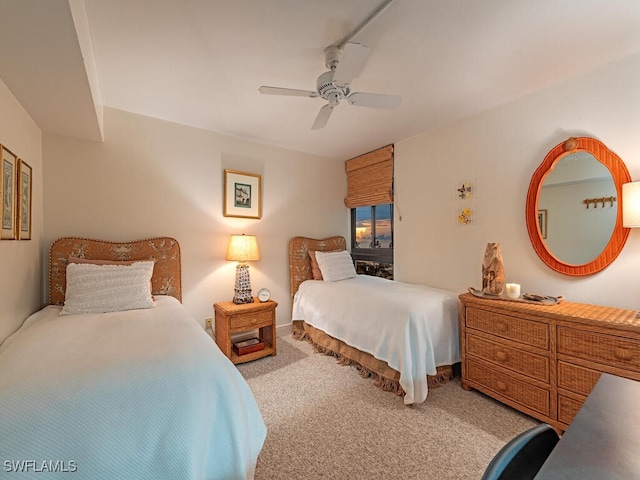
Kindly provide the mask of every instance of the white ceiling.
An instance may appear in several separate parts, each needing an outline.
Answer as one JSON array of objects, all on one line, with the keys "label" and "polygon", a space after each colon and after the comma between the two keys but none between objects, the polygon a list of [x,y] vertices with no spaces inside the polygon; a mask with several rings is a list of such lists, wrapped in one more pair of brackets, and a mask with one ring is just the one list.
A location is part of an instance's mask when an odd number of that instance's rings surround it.
[{"label": "white ceiling", "polygon": [[361,75],[352,82],[352,90],[401,95],[404,102],[394,111],[355,107],[342,101],[323,130],[310,130],[323,99],[261,95],[257,87],[265,85],[314,90],[317,77],[325,70],[323,49],[344,37],[383,1],[373,0],[0,0],[0,76],[44,131],[95,140],[100,139],[101,105],[326,157],[345,159],[499,105],[640,52],[640,0],[396,0],[351,41],[367,44],[373,51]]}]

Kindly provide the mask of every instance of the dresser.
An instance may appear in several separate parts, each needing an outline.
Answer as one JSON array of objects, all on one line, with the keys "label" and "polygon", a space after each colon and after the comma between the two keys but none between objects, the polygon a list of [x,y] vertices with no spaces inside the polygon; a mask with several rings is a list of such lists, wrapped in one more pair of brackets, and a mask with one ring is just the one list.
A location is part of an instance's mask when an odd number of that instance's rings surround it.
[{"label": "dresser", "polygon": [[476,389],[518,410],[562,430],[566,429],[603,372],[640,381],[640,321],[636,311],[594,305],[565,302],[549,306],[507,300],[485,299],[466,293],[460,296],[460,327],[462,374],[462,387],[467,390]]}]

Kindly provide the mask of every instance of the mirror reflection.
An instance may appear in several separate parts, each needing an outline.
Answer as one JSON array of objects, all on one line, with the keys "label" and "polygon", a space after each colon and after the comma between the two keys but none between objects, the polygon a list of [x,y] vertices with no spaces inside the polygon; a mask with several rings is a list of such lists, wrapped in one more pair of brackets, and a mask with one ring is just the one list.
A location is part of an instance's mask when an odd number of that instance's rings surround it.
[{"label": "mirror reflection", "polygon": [[566,154],[559,159],[545,177],[539,192],[537,205],[540,234],[548,251],[561,262],[573,265],[582,265],[591,262],[603,252],[610,240],[615,228],[618,211],[618,202],[615,182],[609,169],[589,152],[578,150]]}]

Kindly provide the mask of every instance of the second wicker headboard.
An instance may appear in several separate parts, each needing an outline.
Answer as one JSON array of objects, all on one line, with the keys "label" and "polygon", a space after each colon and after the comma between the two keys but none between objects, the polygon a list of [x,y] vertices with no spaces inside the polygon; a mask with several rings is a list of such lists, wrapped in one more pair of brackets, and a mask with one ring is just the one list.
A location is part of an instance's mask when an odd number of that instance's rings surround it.
[{"label": "second wicker headboard", "polygon": [[293,297],[297,291],[300,284],[304,281],[312,278],[311,263],[308,253],[310,250],[315,251],[319,251],[342,250],[346,249],[346,241],[344,237],[340,236],[335,236],[323,239],[315,239],[304,237],[293,237],[289,243],[290,288],[290,293],[291,301],[293,301]]}]

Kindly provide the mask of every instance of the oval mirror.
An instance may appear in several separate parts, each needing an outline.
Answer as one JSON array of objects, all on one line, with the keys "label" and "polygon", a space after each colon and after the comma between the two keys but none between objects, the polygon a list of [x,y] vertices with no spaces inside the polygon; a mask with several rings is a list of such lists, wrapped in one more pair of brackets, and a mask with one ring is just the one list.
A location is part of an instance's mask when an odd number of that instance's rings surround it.
[{"label": "oval mirror", "polygon": [[629,173],[622,160],[599,141],[588,137],[569,139],[553,148],[533,175],[527,196],[526,219],[529,236],[535,251],[545,264],[558,272],[575,276],[591,275],[604,269],[618,256],[628,237],[629,229],[622,227],[621,193],[623,184],[631,181]]}]

